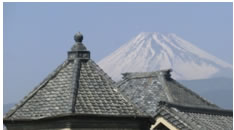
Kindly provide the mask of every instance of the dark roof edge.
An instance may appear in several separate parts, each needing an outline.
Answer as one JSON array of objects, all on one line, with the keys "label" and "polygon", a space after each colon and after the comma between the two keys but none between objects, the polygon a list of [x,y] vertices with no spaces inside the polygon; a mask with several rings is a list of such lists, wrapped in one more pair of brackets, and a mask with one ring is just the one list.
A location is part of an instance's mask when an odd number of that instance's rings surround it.
[{"label": "dark roof edge", "polygon": [[106,118],[110,117],[108,118],[127,118],[140,119],[138,118],[148,119],[152,121],[152,122],[154,121],[152,117],[147,115],[148,116],[139,116],[131,115],[133,116],[129,115],[112,115],[96,114],[97,115],[91,114],[77,114],[72,113],[68,114],[63,114],[50,117],[47,117],[39,119],[13,119],[15,120],[9,119],[3,119],[4,123],[9,122],[15,122],[20,121],[18,122],[25,121],[41,121],[45,120],[46,122],[46,120],[57,119],[63,118],[63,119],[67,117],[67,118],[71,117],[78,118],[102,118],[102,117]]},{"label": "dark roof edge", "polygon": [[37,86],[25,97],[20,101],[21,102],[17,104],[12,108],[10,108],[12,109],[8,111],[4,117],[4,120],[10,117],[21,107],[32,97],[42,88],[48,83],[48,81],[57,75],[61,69],[69,63],[69,60],[66,60],[60,65],[51,73]]},{"label": "dark roof edge", "polygon": [[160,101],[159,103],[159,107],[161,106],[165,106],[170,108],[172,107],[184,112],[198,113],[203,114],[219,115],[228,116],[233,116],[233,111],[231,110],[222,109],[214,108],[197,107],[192,106],[188,106],[180,105],[176,104],[163,101]]}]

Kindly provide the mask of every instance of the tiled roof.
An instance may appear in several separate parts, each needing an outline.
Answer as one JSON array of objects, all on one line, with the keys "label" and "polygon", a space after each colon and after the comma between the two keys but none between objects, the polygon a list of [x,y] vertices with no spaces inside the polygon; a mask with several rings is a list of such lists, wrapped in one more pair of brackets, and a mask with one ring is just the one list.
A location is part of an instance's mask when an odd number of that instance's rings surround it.
[{"label": "tiled roof", "polygon": [[227,110],[212,108],[191,107],[179,105],[174,104],[166,102],[159,102],[159,106],[157,110],[156,118],[158,117],[162,117],[173,125],[177,128],[181,130],[228,130],[232,130],[233,126],[233,113],[231,110]]},{"label": "tiled roof", "polygon": [[30,93],[18,104],[5,115],[4,120],[28,120],[45,118],[50,117],[55,117],[61,115],[65,115],[74,114],[78,115],[81,114],[121,116],[146,116],[138,110],[120,94],[114,86],[114,81],[93,62],[89,57],[90,53],[82,43],[78,41],[72,48],[70,52],[68,52],[68,59],[61,65],[52,73],[37,87]]},{"label": "tiled roof", "polygon": [[123,80],[117,83],[118,90],[126,97],[133,102],[136,106],[150,115],[153,116],[157,113],[155,113],[159,101],[167,101],[173,103],[190,106],[209,107],[213,108],[217,108],[217,106],[209,102],[190,90],[186,88],[182,85],[180,84],[170,77],[170,71],[172,70],[161,70],[163,71],[149,72],[124,73],[123,76],[124,74]]}]

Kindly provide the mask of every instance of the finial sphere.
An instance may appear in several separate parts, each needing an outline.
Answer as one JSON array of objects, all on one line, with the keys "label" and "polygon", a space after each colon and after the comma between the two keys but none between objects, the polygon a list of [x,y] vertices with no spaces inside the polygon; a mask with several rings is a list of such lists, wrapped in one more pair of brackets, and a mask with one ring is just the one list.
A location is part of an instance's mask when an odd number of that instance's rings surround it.
[{"label": "finial sphere", "polygon": [[82,42],[83,38],[83,35],[79,32],[74,35],[74,40],[77,42]]}]

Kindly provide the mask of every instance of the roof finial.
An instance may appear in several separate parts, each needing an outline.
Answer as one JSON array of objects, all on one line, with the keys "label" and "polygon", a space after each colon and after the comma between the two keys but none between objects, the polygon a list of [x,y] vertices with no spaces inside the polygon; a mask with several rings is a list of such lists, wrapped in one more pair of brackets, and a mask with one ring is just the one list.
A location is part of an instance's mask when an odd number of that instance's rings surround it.
[{"label": "roof finial", "polygon": [[171,79],[171,72],[174,70],[171,69],[167,69],[169,70],[165,70],[164,75],[166,79]]},{"label": "roof finial", "polygon": [[82,42],[83,38],[83,35],[79,32],[74,35],[74,40],[77,42]]}]

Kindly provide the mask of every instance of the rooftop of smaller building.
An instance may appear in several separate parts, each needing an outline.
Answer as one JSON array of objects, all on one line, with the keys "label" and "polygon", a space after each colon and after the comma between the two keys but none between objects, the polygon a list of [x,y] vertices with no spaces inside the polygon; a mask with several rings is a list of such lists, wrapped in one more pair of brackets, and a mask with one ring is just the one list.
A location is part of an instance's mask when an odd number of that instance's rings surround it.
[{"label": "rooftop of smaller building", "polygon": [[156,113],[157,107],[159,101],[165,101],[182,105],[188,106],[192,106],[210,108],[219,108],[216,105],[211,103],[197,94],[182,85],[173,79],[171,78],[171,74],[169,73],[173,70],[170,69],[168,70],[163,70],[152,72],[142,72],[124,73],[123,76],[123,80],[117,83],[117,87],[120,92],[127,98],[131,101],[140,109],[153,117]]},{"label": "rooftop of smaller building", "polygon": [[159,102],[158,108],[156,112],[156,120],[158,117],[162,117],[177,128],[183,130],[181,129],[194,130],[199,130],[203,129],[208,130],[219,130],[223,129],[228,130],[232,130],[233,120],[233,113],[231,110],[227,110],[214,108],[192,107],[175,104],[167,102],[163,101]]}]

